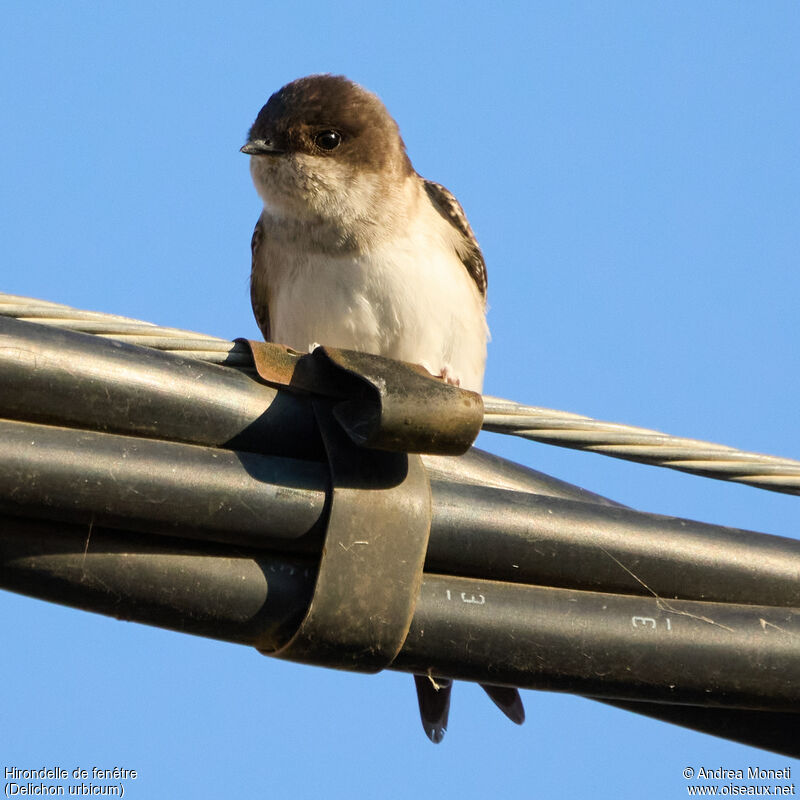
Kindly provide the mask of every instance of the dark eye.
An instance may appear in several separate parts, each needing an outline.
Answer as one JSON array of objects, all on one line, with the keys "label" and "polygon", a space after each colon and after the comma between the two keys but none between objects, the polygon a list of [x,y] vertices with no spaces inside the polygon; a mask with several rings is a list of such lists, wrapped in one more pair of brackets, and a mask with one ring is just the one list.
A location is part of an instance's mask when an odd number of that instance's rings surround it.
[{"label": "dark eye", "polygon": [[328,151],[336,149],[341,143],[342,138],[340,133],[334,130],[328,130],[317,133],[314,137],[314,142],[320,149]]}]

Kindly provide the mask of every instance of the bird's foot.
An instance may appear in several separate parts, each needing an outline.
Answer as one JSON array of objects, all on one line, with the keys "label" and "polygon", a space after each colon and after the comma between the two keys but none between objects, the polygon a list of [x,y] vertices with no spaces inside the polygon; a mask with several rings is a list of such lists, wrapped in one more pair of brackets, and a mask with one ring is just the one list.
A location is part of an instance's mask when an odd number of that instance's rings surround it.
[{"label": "bird's foot", "polygon": [[444,365],[438,373],[433,369],[429,363],[423,361],[419,363],[434,377],[442,380],[451,385],[458,387],[460,386],[460,379],[452,373],[450,365]]}]

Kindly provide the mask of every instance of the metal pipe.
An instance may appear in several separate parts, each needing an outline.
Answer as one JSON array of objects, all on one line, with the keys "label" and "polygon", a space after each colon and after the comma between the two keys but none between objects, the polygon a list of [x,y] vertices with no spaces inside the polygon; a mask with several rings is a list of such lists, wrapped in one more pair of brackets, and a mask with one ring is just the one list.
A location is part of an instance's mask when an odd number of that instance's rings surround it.
[{"label": "metal pipe", "polygon": [[795,678],[800,672],[800,609],[660,599],[468,579],[426,574],[411,629],[393,668],[420,674],[429,672],[460,679],[610,698],[800,712],[800,685]]},{"label": "metal pipe", "polygon": [[426,564],[427,571],[547,586],[692,600],[800,607],[800,540],[782,537],[564,498],[434,481],[432,531]]},{"label": "metal pipe", "polygon": [[0,418],[70,427],[303,458],[325,459],[308,399],[274,389],[237,370],[172,355],[111,340],[0,316]]},{"label": "metal pipe", "polygon": [[690,729],[795,758],[800,757],[800,714],[777,711],[770,712],[642,702],[617,700],[613,701],[603,700],[606,704]]},{"label": "metal pipe", "polygon": [[120,531],[56,521],[22,519],[0,514],[0,588],[104,615],[239,644],[254,645],[259,638],[277,647],[291,635],[302,620],[313,592],[316,570],[313,560],[186,540]]},{"label": "metal pipe", "polygon": [[[4,511],[61,521],[0,516],[0,587],[116,616],[234,642],[279,647],[300,623],[312,595],[327,489],[324,456],[309,403],[304,398],[277,391],[238,371],[56,329],[0,317],[0,437],[0,495]],[[424,581],[411,631],[393,669],[428,671],[466,679],[590,694],[653,716],[784,752],[766,732],[770,725],[798,732],[799,691],[786,676],[797,675],[800,542],[636,512],[573,486],[478,451],[461,458],[425,457],[432,481],[434,515]],[[674,703],[717,704],[725,710],[689,707]]]},{"label": "metal pipe", "polygon": [[261,547],[267,539],[297,539],[316,529],[325,508],[327,473],[323,463],[98,432],[0,420],[0,508],[13,513],[180,536],[190,531],[191,537]]},{"label": "metal pipe", "polygon": [[[408,672],[441,674],[472,681],[586,694],[600,698],[800,712],[800,687],[794,677],[800,673],[800,609],[679,601],[550,588],[425,574],[409,635],[391,668]],[[262,650],[281,646],[303,615],[313,592],[314,562],[274,554],[205,545],[187,547],[186,542],[55,523],[7,518],[0,520],[0,584],[4,588],[122,618],[245,644],[259,643]]]},{"label": "metal pipe", "polygon": [[[433,517],[425,570],[462,577],[652,597],[776,606],[800,607],[800,541],[559,497],[457,483],[459,459],[452,459],[451,479],[431,481]],[[0,509],[12,514],[47,518],[304,554],[320,553],[328,479],[323,463],[155,440],[0,420]],[[557,487],[564,495],[569,484]],[[553,490],[544,480],[544,491]]]}]

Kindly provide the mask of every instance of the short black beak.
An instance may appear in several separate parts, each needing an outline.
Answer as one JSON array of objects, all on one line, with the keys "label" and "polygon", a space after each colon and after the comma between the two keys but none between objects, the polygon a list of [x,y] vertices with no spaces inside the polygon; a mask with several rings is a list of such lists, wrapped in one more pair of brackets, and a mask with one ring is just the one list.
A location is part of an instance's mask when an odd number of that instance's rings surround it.
[{"label": "short black beak", "polygon": [[276,148],[270,140],[261,139],[257,139],[247,142],[244,146],[240,148],[240,152],[250,155],[274,155],[281,154],[283,151]]}]

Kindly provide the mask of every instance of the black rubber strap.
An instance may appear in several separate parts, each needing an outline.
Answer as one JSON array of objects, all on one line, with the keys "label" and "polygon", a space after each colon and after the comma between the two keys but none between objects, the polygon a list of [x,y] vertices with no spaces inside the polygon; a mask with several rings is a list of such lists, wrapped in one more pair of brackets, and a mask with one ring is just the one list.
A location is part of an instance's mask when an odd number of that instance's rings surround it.
[{"label": "black rubber strap", "polygon": [[420,589],[431,520],[430,489],[427,474],[419,456],[370,450],[355,446],[332,417],[332,401],[315,398],[314,405],[329,460],[332,482],[328,526],[314,594],[306,616],[291,640],[277,651],[261,650],[268,655],[311,664],[365,672],[376,672],[391,664],[406,638]]}]

